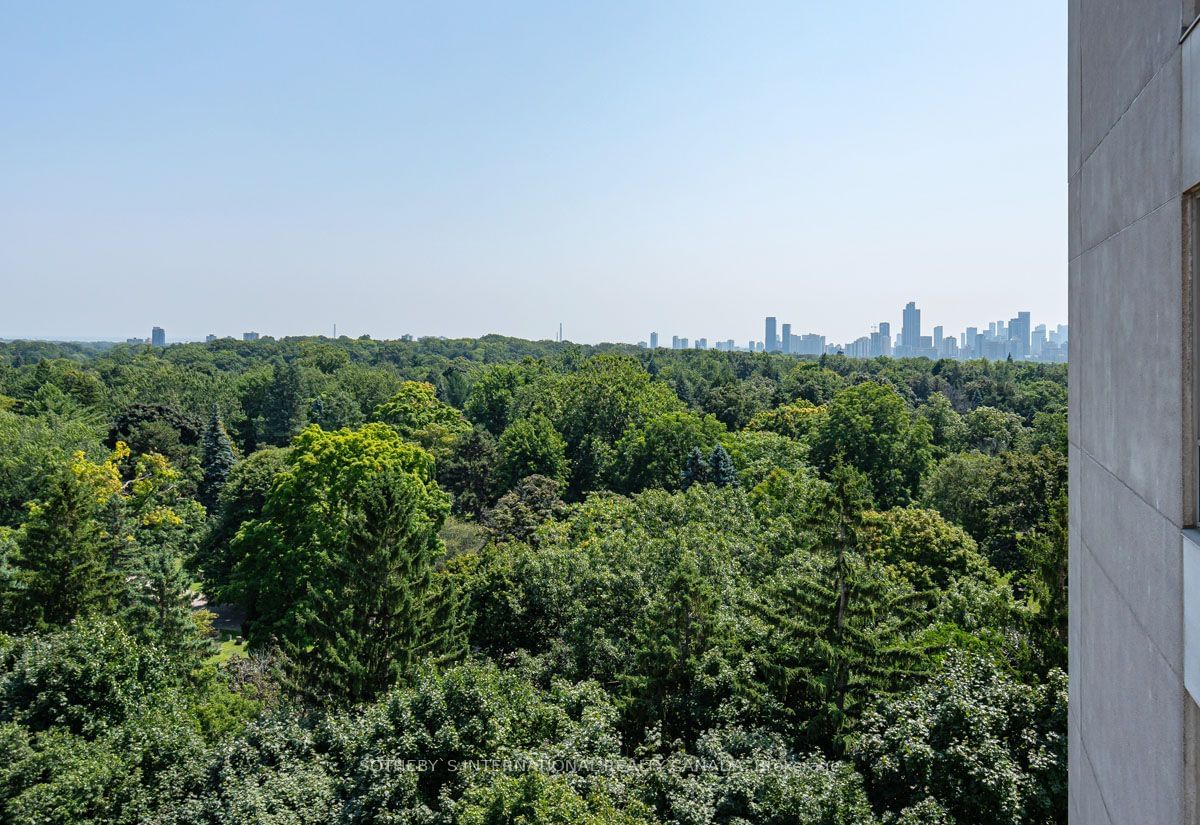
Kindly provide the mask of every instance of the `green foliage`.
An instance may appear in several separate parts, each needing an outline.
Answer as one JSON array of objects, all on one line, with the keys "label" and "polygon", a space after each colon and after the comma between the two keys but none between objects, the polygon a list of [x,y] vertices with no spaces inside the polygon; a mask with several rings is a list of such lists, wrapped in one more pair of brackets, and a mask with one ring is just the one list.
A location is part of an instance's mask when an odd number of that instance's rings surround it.
[{"label": "green foliage", "polygon": [[988,455],[995,455],[1020,448],[1027,437],[1026,430],[1020,415],[984,406],[972,410],[962,417],[962,431],[957,449],[978,451]]},{"label": "green foliage", "polygon": [[501,492],[511,490],[524,478],[535,475],[544,476],[561,482],[566,480],[568,473],[565,442],[544,415],[536,414],[528,418],[519,419],[507,428],[499,439],[495,479],[496,488]]},{"label": "green foliage", "polygon": [[644,426],[630,428],[616,445],[617,461],[617,475],[620,480],[620,489],[631,492],[653,487],[669,490],[679,489],[685,482],[685,473],[693,451],[707,452],[712,449],[723,430],[721,425],[712,415],[701,417],[689,412],[677,411],[659,415],[646,422]]},{"label": "green foliage", "polygon": [[883,507],[907,504],[915,495],[930,459],[929,443],[932,430],[928,422],[913,419],[900,397],[889,388],[873,383],[864,383],[839,391],[827,406],[827,412],[813,436],[812,457],[817,467],[827,474],[840,462],[845,462],[865,474],[870,482],[875,500]]},{"label": "green foliage", "polygon": [[263,444],[278,446],[286,445],[300,428],[303,422],[303,404],[301,380],[299,368],[293,363],[278,362],[273,366],[270,383],[267,385],[261,413],[261,424],[260,439]]},{"label": "green foliage", "polygon": [[231,543],[244,523],[258,517],[262,512],[267,496],[276,476],[287,466],[289,451],[284,448],[268,447],[255,452],[233,468],[219,496],[214,521],[204,542],[200,566],[211,586],[219,589],[229,585],[232,571],[242,558],[238,551],[242,549]]},{"label": "green foliage", "polygon": [[454,511],[479,518],[494,499],[493,492],[497,461],[497,442],[489,431],[478,425],[457,438],[449,456],[438,465],[438,483],[454,495]]},{"label": "green foliage", "polygon": [[141,644],[111,619],[82,620],[49,633],[21,637],[6,648],[0,648],[0,722],[15,722],[34,733],[58,727],[76,734],[96,733],[135,714],[150,696],[170,683],[170,661],[156,646]]},{"label": "green foliage", "polygon": [[1044,683],[1032,687],[1015,680],[991,659],[958,654],[950,656],[931,681],[899,697],[884,699],[865,718],[850,752],[867,779],[868,789],[877,808],[899,810],[933,798],[957,822],[1020,823],[1065,822],[1067,768],[1066,717],[1066,674],[1053,670]]},{"label": "green foliage", "polygon": [[10,593],[5,594],[5,602],[11,601],[10,618],[21,627],[43,628],[65,626],[77,617],[110,611],[114,607],[120,583],[116,573],[109,564],[113,546],[101,520],[119,484],[114,466],[110,465],[100,472],[88,472],[92,467],[78,454],[73,464],[59,468],[48,483],[45,498],[31,504],[28,518],[17,535],[17,552],[10,562],[13,568]]},{"label": "green foliage", "polygon": [[449,510],[449,499],[433,482],[433,458],[385,425],[368,425],[360,430],[328,433],[312,426],[295,439],[287,464],[269,490],[261,518],[245,523],[235,539],[233,553],[241,558],[233,574],[238,587],[257,610],[250,632],[251,643],[261,648],[276,640],[284,645],[301,681],[349,701],[372,697],[408,674],[419,659],[454,652],[453,622],[442,614],[447,594],[432,574],[432,566],[442,549],[437,533]]},{"label": "green foliage", "polygon": [[202,455],[203,477],[199,493],[199,501],[208,509],[215,509],[221,492],[237,460],[233,445],[218,411],[214,409],[202,439]]},{"label": "green foliage", "polygon": [[[14,636],[0,635],[0,821],[196,823],[375,821],[406,822],[945,823],[1062,821],[1066,591],[1065,366],[825,357],[582,346],[491,337],[475,340],[289,339],[152,347],[0,342],[0,618]],[[218,656],[201,595],[229,621],[244,613],[252,646],[228,639]],[[97,441],[103,427],[112,435],[110,456]]]},{"label": "green foliage", "polygon": [[386,423],[391,426],[405,439],[417,443],[439,460],[449,454],[456,439],[471,428],[460,412],[437,398],[434,387],[428,383],[409,381],[402,383],[398,392],[374,410],[370,420]]}]

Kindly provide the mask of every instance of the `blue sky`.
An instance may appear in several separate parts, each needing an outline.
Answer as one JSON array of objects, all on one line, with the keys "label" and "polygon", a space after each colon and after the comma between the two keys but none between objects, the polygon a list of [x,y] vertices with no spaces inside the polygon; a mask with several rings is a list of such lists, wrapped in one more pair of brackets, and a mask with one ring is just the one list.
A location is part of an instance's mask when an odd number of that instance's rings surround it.
[{"label": "blue sky", "polygon": [[571,340],[640,340],[650,335],[758,339],[766,313],[839,341],[855,338],[883,319],[898,325],[902,303],[913,299],[949,332],[1030,309],[1036,323],[1066,321],[1066,4],[1024,0],[1003,4],[947,2],[607,2],[599,3],[8,3],[0,7],[0,336],[125,338],[164,325],[171,340],[255,330],[276,335],[339,333],[554,336],[560,320]]}]

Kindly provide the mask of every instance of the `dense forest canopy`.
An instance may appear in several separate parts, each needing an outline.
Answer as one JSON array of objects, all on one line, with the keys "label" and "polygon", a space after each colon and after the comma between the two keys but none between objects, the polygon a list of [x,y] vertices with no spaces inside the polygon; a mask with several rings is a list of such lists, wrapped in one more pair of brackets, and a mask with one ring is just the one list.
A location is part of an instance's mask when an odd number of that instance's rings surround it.
[{"label": "dense forest canopy", "polygon": [[494,337],[389,341],[312,338],[153,346],[20,342],[0,343],[0,822],[322,823],[1055,823],[1066,822],[1066,369],[1063,364],[824,357],[585,346]]}]

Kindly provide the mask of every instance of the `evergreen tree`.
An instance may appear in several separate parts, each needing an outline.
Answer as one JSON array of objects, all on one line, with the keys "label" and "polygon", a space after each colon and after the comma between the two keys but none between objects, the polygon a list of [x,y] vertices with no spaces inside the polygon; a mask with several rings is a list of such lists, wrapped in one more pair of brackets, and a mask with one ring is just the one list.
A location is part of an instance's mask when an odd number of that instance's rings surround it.
[{"label": "evergreen tree", "polygon": [[214,405],[213,412],[202,439],[202,454],[203,478],[200,490],[200,501],[211,514],[216,508],[219,496],[237,460],[232,443],[217,409]]},{"label": "evergreen tree", "polygon": [[286,445],[299,429],[302,423],[302,390],[299,369],[292,363],[277,362],[273,367],[272,380],[267,390],[262,419],[262,441],[268,444],[280,446]]},{"label": "evergreen tree", "polygon": [[158,645],[170,655],[173,661],[194,664],[212,649],[212,642],[202,635],[193,615],[192,606],[191,577],[185,568],[179,548],[169,535],[161,535],[140,545],[133,568],[127,572],[130,597],[124,615],[126,625],[147,641]]},{"label": "evergreen tree", "polygon": [[682,476],[684,489],[694,484],[706,483],[710,480],[711,464],[699,447],[695,447],[689,454]]},{"label": "evergreen tree", "polygon": [[258,616],[250,625],[250,642],[261,649],[278,642],[292,662],[297,683],[351,702],[373,697],[410,673],[418,660],[449,656],[461,649],[461,623],[454,619],[454,599],[435,577],[433,563],[444,550],[438,532],[449,508],[449,498],[433,481],[433,459],[424,450],[403,440],[392,427],[371,423],[360,429],[329,433],[310,426],[295,439],[286,467],[269,490],[261,519],[246,522],[233,543],[235,589],[255,600]]},{"label": "evergreen tree", "polygon": [[765,595],[750,606],[769,629],[769,640],[755,655],[760,677],[773,695],[781,697],[786,722],[803,742],[840,753],[846,722],[857,717],[870,699],[902,689],[928,665],[933,646],[922,641],[922,632],[927,626],[928,596],[887,576],[883,570],[869,564],[857,544],[863,508],[871,501],[864,476],[840,464],[832,474],[819,553],[793,556],[794,567],[783,571]]},{"label": "evergreen tree", "polygon": [[709,471],[711,483],[721,487],[732,486],[738,486],[737,474],[730,456],[723,446],[718,444],[713,450],[709,460]]},{"label": "evergreen tree", "polygon": [[633,673],[625,679],[632,696],[627,714],[631,739],[657,725],[666,744],[681,740],[690,745],[711,720],[704,711],[707,704],[699,694],[703,690],[701,669],[703,656],[715,643],[718,633],[717,613],[718,601],[712,587],[701,574],[698,561],[694,554],[686,552],[671,572],[662,591],[652,603],[645,618],[638,624],[636,662]]},{"label": "evergreen tree", "polygon": [[496,439],[484,428],[477,425],[471,431],[459,437],[450,456],[438,465],[438,481],[455,496],[454,509],[459,513],[480,517],[493,500],[491,493],[493,484],[493,475],[497,459]]},{"label": "evergreen tree", "polygon": [[89,474],[75,471],[74,465],[59,469],[50,479],[46,497],[30,505],[29,517],[19,533],[16,556],[13,560],[14,615],[22,627],[44,628],[67,625],[78,616],[106,612],[114,607],[120,584],[110,566],[113,553],[101,521],[103,506],[97,485]]}]

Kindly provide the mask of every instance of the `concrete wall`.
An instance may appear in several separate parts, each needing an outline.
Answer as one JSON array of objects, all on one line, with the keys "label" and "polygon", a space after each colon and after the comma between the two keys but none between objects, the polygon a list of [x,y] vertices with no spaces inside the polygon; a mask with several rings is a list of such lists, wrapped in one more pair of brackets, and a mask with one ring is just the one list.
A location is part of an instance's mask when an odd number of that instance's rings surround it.
[{"label": "concrete wall", "polygon": [[1187,752],[1196,744],[1189,731],[1195,708],[1184,687],[1183,528],[1193,522],[1190,411],[1187,360],[1191,356],[1189,278],[1185,278],[1184,193],[1200,181],[1184,171],[1185,135],[1200,130],[1183,124],[1184,88],[1200,88],[1185,80],[1183,29],[1190,23],[1194,0],[1069,0],[1069,88],[1070,470],[1070,820],[1073,825],[1170,825],[1194,821],[1189,798],[1195,783]]}]

